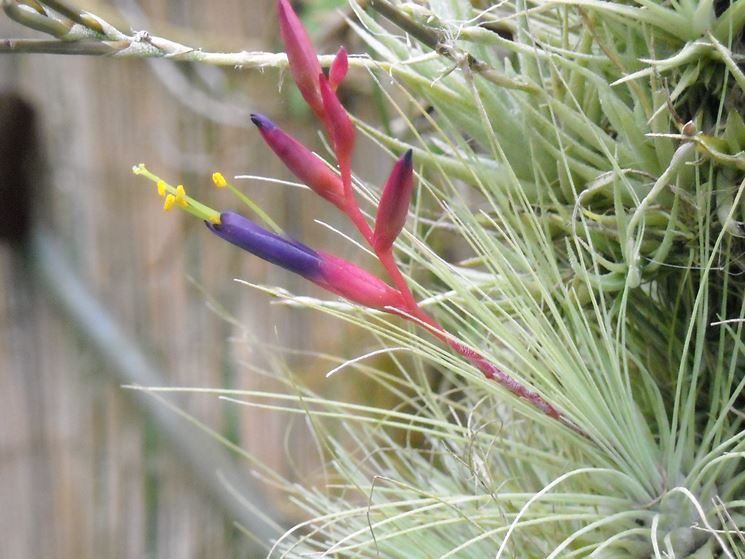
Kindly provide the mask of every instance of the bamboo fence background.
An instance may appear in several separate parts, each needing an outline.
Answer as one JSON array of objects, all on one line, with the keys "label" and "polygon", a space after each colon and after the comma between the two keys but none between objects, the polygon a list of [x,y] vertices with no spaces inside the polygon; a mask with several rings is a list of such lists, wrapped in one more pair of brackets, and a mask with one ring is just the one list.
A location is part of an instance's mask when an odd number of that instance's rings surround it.
[{"label": "bamboo fence background", "polygon": [[[167,385],[222,387],[271,390],[274,382],[251,371],[251,365],[264,366],[262,344],[284,346],[300,352],[284,356],[282,362],[326,393],[349,394],[358,389],[343,380],[326,380],[323,374],[334,364],[302,352],[326,352],[351,358],[366,341],[317,314],[270,305],[268,297],[231,281],[237,277],[284,286],[299,293],[317,293],[300,280],[241,253],[207,233],[199,223],[175,212],[164,214],[152,186],[130,174],[131,165],[143,161],[158,174],[216,204],[237,205],[229,196],[210,187],[210,172],[289,177],[272,156],[246,118],[253,109],[268,114],[319,148],[313,123],[289,117],[286,94],[277,95],[278,73],[178,66],[167,62],[24,55],[0,57],[0,90],[15,92],[34,106],[40,133],[39,183],[44,185],[38,221],[60,241],[67,257],[90,290],[168,375]],[[155,425],[130,403],[130,396],[107,372],[107,366],[48,299],[7,245],[0,248],[0,558],[37,558],[248,557],[246,540],[169,451]],[[272,0],[152,1],[147,3],[148,30],[177,40],[229,50],[279,50]],[[236,406],[201,395],[169,398],[212,427],[228,435],[290,479],[301,479],[314,473],[318,454],[301,420]],[[294,236],[350,256],[354,248],[314,222],[315,217],[342,226],[342,219],[308,193],[252,180],[240,183]],[[388,164],[384,154],[364,149],[356,171],[378,182]],[[17,25],[0,17],[0,37],[33,36]],[[265,491],[289,522],[294,514],[280,494]],[[90,2],[80,5],[115,20],[117,12],[103,4]],[[237,322],[226,321],[213,310],[222,306]],[[206,86],[220,93],[207,100]]]}]

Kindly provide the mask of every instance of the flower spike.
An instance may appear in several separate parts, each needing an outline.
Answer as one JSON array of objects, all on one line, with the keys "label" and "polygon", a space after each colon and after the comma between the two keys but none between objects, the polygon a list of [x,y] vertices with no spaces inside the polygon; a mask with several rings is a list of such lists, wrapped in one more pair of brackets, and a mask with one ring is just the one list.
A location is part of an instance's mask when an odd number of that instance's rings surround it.
[{"label": "flower spike", "polygon": [[299,242],[287,239],[266,230],[241,215],[230,212],[222,212],[220,216],[220,224],[206,222],[207,227],[219,237],[267,261],[298,274],[325,289],[341,296],[351,301],[368,307],[381,309],[388,307],[404,308],[401,294],[379,278],[351,263],[331,255],[316,251]]},{"label": "flower spike", "polygon": [[[251,118],[270,147],[296,176],[318,194],[342,210],[370,245],[393,283],[394,288],[380,278],[349,262],[266,230],[243,216],[230,212],[221,213],[186,195],[183,186],[173,187],[151,173],[141,164],[133,167],[133,172],[154,181],[167,211],[175,206],[205,221],[208,228],[219,237],[265,260],[298,274],[319,286],[361,305],[394,313],[423,325],[441,341],[472,363],[489,379],[493,380],[517,397],[525,399],[538,409],[583,436],[588,435],[548,401],[480,354],[452,338],[442,326],[420,306],[394,258],[392,246],[405,224],[413,188],[412,150],[408,150],[395,164],[385,184],[372,231],[354,196],[351,165],[356,133],[352,120],[335,92],[348,73],[347,49],[340,48],[330,68],[328,78],[324,75],[309,37],[288,0],[277,0],[280,33],[287,53],[290,72],[304,99],[326,128],[335,152],[340,173],[340,178],[309,150],[262,115],[252,113]],[[219,173],[212,176],[215,186],[227,187],[269,223],[274,223]]]},{"label": "flower spike", "polygon": [[331,88],[335,91],[345,78],[349,68],[347,52],[346,48],[342,46],[338,51],[329,71],[329,81]]},{"label": "flower spike", "polygon": [[413,187],[413,174],[412,151],[410,148],[395,164],[384,187],[377,213],[373,241],[375,250],[379,252],[385,252],[389,250],[405,224]]},{"label": "flower spike", "polygon": [[344,198],[342,181],[324,162],[301,143],[278,127],[268,118],[259,114],[251,114],[251,120],[258,128],[265,141],[295,176],[319,195],[344,211],[346,202]]},{"label": "flower spike", "polygon": [[288,0],[277,0],[277,7],[280,33],[287,54],[290,71],[297,86],[305,100],[320,120],[324,121],[324,108],[319,88],[317,76],[321,73],[321,68],[315,51],[309,37],[296,13],[291,6]]}]

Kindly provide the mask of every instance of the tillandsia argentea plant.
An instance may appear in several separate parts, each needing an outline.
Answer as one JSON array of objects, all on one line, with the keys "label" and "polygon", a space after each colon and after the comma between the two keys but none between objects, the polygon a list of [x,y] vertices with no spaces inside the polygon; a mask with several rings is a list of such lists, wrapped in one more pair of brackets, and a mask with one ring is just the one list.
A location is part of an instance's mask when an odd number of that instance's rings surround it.
[{"label": "tillandsia argentea plant", "polygon": [[[167,207],[179,207],[203,220],[215,235],[304,277],[352,304],[275,294],[348,321],[375,334],[398,368],[394,374],[356,359],[346,365],[396,396],[402,405],[393,409],[328,400],[305,389],[283,396],[290,410],[308,415],[327,456],[326,486],[285,486],[309,518],[273,544],[270,557],[462,557],[745,558],[744,302],[745,147],[743,49],[744,1],[609,2],[590,0],[481,2],[477,0],[353,2],[349,24],[369,46],[368,55],[317,57],[288,0],[277,0],[278,20],[292,78],[327,136],[333,158],[327,163],[259,113],[251,117],[267,144],[300,180],[344,214],[382,265],[385,277],[290,239],[260,210],[256,213],[272,232],[239,214],[213,210],[139,166],[134,171],[155,181]],[[350,68],[365,68],[397,115],[395,135],[349,116],[336,94]],[[351,164],[356,135],[362,132],[398,157],[381,191],[354,176]],[[174,53],[174,43],[154,41],[138,54],[135,37],[121,36],[134,56],[163,56]],[[447,262],[436,247],[450,235],[462,241],[468,256]],[[181,52],[181,56],[214,63],[235,63],[228,55]],[[113,39],[100,19],[85,14],[101,28],[86,31],[88,38]],[[246,196],[217,172],[214,183]],[[284,65],[286,59],[255,56],[265,64]],[[41,12],[30,3],[12,3],[17,10]],[[250,395],[251,401],[278,394]]]}]

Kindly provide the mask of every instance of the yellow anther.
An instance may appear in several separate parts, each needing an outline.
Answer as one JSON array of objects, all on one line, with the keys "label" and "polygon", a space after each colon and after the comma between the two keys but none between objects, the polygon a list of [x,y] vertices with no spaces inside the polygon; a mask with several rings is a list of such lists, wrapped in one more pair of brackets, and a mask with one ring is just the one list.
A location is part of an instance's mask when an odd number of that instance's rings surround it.
[{"label": "yellow anther", "polygon": [[211,222],[216,225],[220,225],[221,224],[220,215],[218,214],[211,218]]},{"label": "yellow anther", "polygon": [[166,211],[170,210],[174,205],[176,201],[176,197],[172,194],[168,194],[165,199],[164,203],[163,208]]},{"label": "yellow anther", "polygon": [[214,184],[219,188],[223,188],[227,186],[227,182],[224,176],[219,172],[214,172],[212,175],[212,179]]},{"label": "yellow anther", "polygon": [[159,196],[164,197],[166,193],[166,184],[164,181],[160,180],[157,183],[157,189]]},{"label": "yellow anther", "polygon": [[186,197],[185,189],[184,189],[183,185],[178,185],[176,188],[176,192],[175,199],[176,203],[185,208],[188,204]]}]

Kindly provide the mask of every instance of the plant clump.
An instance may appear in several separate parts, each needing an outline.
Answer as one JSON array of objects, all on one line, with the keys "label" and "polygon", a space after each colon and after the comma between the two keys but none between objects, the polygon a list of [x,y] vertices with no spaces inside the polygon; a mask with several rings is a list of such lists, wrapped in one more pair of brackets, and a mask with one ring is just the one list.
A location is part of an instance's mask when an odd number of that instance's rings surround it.
[{"label": "plant clump", "polygon": [[[370,49],[370,59],[337,52],[327,78],[299,19],[286,0],[278,0],[278,18],[293,80],[327,134],[336,165],[329,166],[264,116],[251,116],[267,144],[297,177],[346,216],[378,258],[388,278],[380,278],[348,262],[266,231],[238,214],[209,210],[203,217],[216,235],[298,274],[362,307],[339,307],[303,298],[303,302],[373,331],[386,345],[374,353],[406,349],[412,359],[395,360],[398,374],[356,364],[358,372],[402,401],[397,409],[330,401],[301,388],[298,398],[328,456],[325,477],[335,489],[293,488],[295,498],[311,517],[275,543],[270,555],[304,556],[309,553],[366,557],[742,557],[745,483],[742,401],[744,389],[742,244],[745,126],[741,113],[744,79],[740,66],[745,2],[717,3],[503,2],[490,7],[468,2],[393,3],[383,0],[353,3],[353,27]],[[399,116],[395,136],[351,118],[336,95],[351,67],[367,67],[374,84]],[[357,129],[399,157],[379,195],[355,184],[351,163]],[[452,263],[438,255],[436,238],[454,234],[465,242],[467,255]],[[375,226],[369,225],[359,197],[375,209]],[[433,386],[425,367],[435,367],[443,377]],[[174,192],[170,205],[183,201],[184,193]],[[414,161],[420,173],[414,190]],[[382,319],[379,310],[399,318]]]},{"label": "plant clump", "polygon": [[[218,172],[212,180],[241,199],[267,228],[236,212],[214,210],[137,165],[134,172],[154,181],[167,209],[179,208],[205,221],[211,233],[327,289],[330,299],[294,296],[278,288],[264,288],[287,302],[331,314],[373,334],[377,345],[368,355],[334,364],[392,396],[399,405],[335,401],[287,379],[288,393],[232,393],[231,402],[262,406],[280,399],[288,412],[305,415],[324,457],[323,483],[294,484],[265,469],[269,481],[282,487],[307,518],[272,544],[270,557],[318,557],[733,558],[745,557],[745,396],[745,259],[745,145],[743,47],[745,1],[446,0],[352,2],[348,24],[365,43],[368,52],[317,57],[302,23],[287,0],[277,0],[277,18],[287,57],[263,53],[207,53],[155,37],[120,33],[92,15],[49,9],[50,2],[5,2],[6,14],[61,39],[54,52],[171,57],[207,63],[286,67],[327,137],[332,158],[328,164],[261,114],[250,117],[269,147],[305,185],[343,214],[381,264],[384,276],[286,237],[276,223]],[[340,102],[348,73],[366,71],[388,116],[382,126],[353,118]],[[353,174],[352,154],[361,132],[397,159],[382,189]],[[364,359],[386,353],[394,371]]]}]

